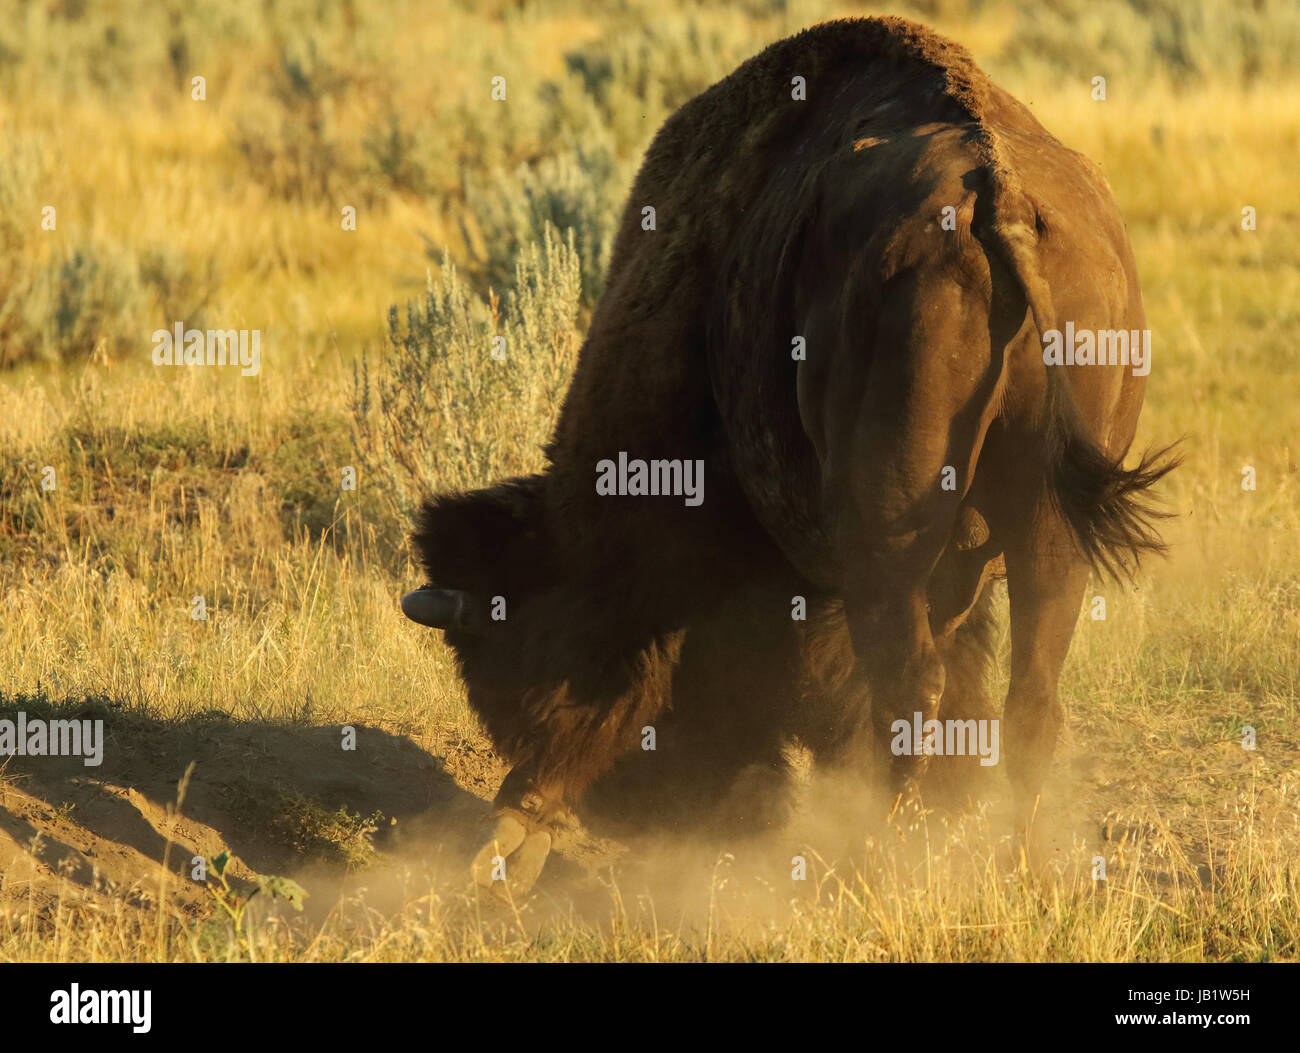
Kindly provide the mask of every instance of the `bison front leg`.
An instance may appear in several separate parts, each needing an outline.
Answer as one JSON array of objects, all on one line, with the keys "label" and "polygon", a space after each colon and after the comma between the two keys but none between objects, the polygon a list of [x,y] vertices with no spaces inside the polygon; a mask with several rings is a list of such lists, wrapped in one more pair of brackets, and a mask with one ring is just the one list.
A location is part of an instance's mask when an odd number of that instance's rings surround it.
[{"label": "bison front leg", "polygon": [[536,781],[524,768],[516,767],[508,773],[494,801],[491,833],[472,861],[471,872],[476,883],[486,888],[528,891],[540,875],[551,850],[555,828],[562,823],[568,811],[561,799],[538,788]]},{"label": "bison front leg", "polygon": [[558,830],[572,822],[572,807],[579,803],[590,784],[611,769],[618,758],[640,742],[643,728],[654,721],[670,697],[673,674],[680,657],[682,633],[676,631],[637,648],[621,651],[623,655],[581,680],[570,680],[546,689],[532,688],[510,699],[470,681],[470,704],[484,719],[495,745],[512,765],[494,801],[492,832],[473,860],[472,873],[479,884],[496,889],[527,891],[539,876]]}]

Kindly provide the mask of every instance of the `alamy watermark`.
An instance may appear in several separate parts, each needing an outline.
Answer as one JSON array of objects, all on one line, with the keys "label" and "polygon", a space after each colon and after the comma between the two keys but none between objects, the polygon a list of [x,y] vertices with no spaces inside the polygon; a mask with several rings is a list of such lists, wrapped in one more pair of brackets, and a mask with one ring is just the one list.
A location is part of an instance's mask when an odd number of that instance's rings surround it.
[{"label": "alamy watermark", "polygon": [[626,451],[620,451],[617,460],[603,459],[596,464],[596,493],[603,496],[682,496],[687,506],[696,507],[702,503],[704,494],[704,463],[703,459],[689,460],[655,460],[629,459]]},{"label": "alamy watermark", "polygon": [[184,322],[176,322],[171,330],[156,329],[151,336],[153,342],[152,359],[155,366],[239,366],[241,376],[256,376],[260,370],[260,354],[261,330],[246,330],[186,329]]},{"label": "alamy watermark", "polygon": [[1075,329],[1073,322],[1067,322],[1064,333],[1052,328],[1042,334],[1043,348],[1043,360],[1046,365],[1078,365],[1131,366],[1134,376],[1148,376],[1151,369],[1151,330],[1105,330]]},{"label": "alamy watermark", "polygon": [[937,720],[923,720],[923,714],[915,711],[911,721],[901,718],[894,721],[890,729],[894,736],[890,748],[894,756],[915,755],[938,756],[980,756],[980,766],[995,766],[999,758],[999,719]]},{"label": "alamy watermark", "polygon": [[151,1030],[151,990],[121,990],[81,989],[79,984],[73,983],[68,990],[58,989],[51,993],[50,1022],[56,1024],[130,1024],[134,1033],[143,1034]]},{"label": "alamy watermark", "polygon": [[63,720],[36,718],[29,719],[24,711],[19,711],[16,720],[0,719],[0,756],[81,756],[85,766],[98,767],[103,761],[103,720]]}]

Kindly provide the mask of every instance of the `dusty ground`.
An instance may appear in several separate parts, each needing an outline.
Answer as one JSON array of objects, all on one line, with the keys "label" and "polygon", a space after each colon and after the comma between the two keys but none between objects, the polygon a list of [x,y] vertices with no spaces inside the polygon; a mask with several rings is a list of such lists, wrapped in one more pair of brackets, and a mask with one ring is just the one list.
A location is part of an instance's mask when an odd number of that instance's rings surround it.
[{"label": "dusty ground", "polygon": [[[345,903],[392,916],[423,890],[469,889],[468,861],[484,831],[491,797],[503,771],[485,742],[450,732],[427,748],[378,728],[357,727],[356,751],[341,750],[341,728],[273,726],[218,719],[186,724],[155,721],[90,703],[57,715],[105,719],[106,740],[103,766],[87,768],[79,758],[7,758],[0,772],[0,916],[49,920],[62,910],[126,906],[146,917],[157,911],[160,891],[174,914],[200,922],[218,910],[204,883],[191,879],[192,858],[232,853],[231,872],[246,889],[255,874],[295,876],[310,895],[299,925],[318,926]],[[1294,742],[1248,753],[1235,743],[1186,744],[1140,766],[1075,725],[1060,750],[1031,856],[1034,871],[1070,886],[1086,880],[1094,856],[1106,858],[1109,881],[1120,882],[1134,865],[1158,888],[1194,877],[1211,892],[1222,861],[1249,831],[1282,839],[1294,852],[1300,842],[1295,803],[1300,787],[1300,750]],[[575,916],[598,923],[622,897],[678,922],[702,911],[701,889],[718,892],[736,919],[771,922],[823,887],[829,870],[860,869],[872,882],[872,859],[863,842],[891,840],[891,824],[880,825],[851,790],[817,785],[798,755],[800,808],[787,831],[742,845],[640,843],[630,848],[575,830],[561,837],[534,892],[518,904],[538,917]],[[1002,786],[981,815],[965,817],[959,834],[935,816],[927,830],[929,850],[945,857],[952,845],[980,840],[1008,873],[1017,866],[1018,843],[1010,832],[1009,795]],[[797,888],[786,873],[795,854],[808,858],[811,881]],[[178,786],[191,762],[194,767],[177,810]],[[919,866],[924,852],[903,864]]]}]

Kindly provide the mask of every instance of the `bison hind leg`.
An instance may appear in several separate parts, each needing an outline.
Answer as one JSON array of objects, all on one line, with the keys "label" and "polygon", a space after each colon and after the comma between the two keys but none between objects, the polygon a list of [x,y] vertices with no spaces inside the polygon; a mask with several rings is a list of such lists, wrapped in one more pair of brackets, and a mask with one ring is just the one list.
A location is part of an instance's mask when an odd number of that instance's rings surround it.
[{"label": "bison hind leg", "polygon": [[[821,603],[811,612],[803,646],[803,692],[796,729],[799,738],[811,751],[817,763],[818,802],[848,821],[856,814],[875,811],[867,798],[889,810],[896,796],[882,762],[871,718],[872,699],[867,685],[855,674],[856,658],[840,602],[834,600]],[[994,720],[998,714],[989,692],[996,627],[991,581],[982,582],[959,625],[936,637],[936,647],[945,668],[945,686],[938,713],[939,720]],[[933,757],[919,785],[923,805],[951,809],[963,809],[989,791],[993,767],[980,764],[978,755]]]},{"label": "bison hind leg", "polygon": [[[986,582],[963,623],[939,642],[939,651],[946,668],[946,686],[940,703],[939,720],[997,721],[998,713],[989,691],[994,655],[996,623],[992,599],[992,582]],[[923,795],[927,804],[948,808],[964,808],[976,802],[990,791],[996,767],[981,763],[979,755],[932,756],[923,784]]]}]

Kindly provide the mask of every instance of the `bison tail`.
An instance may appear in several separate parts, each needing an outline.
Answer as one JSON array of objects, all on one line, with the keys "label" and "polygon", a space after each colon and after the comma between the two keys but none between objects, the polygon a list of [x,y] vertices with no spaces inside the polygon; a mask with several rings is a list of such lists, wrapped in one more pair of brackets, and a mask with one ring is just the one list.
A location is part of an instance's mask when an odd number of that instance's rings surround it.
[{"label": "bison tail", "polygon": [[[1143,555],[1167,551],[1155,526],[1173,514],[1152,507],[1146,491],[1182,462],[1174,444],[1146,453],[1135,467],[1126,470],[1123,455],[1114,460],[1095,442],[1075,402],[1065,370],[1046,367],[1046,467],[1051,501],[1070,529],[1079,548],[1096,573],[1116,581],[1133,580]],[[1021,286],[1040,335],[1055,327],[1050,288],[1039,267],[1033,222],[1011,217],[1025,201],[1013,201],[1010,209],[995,199],[998,214],[993,227],[1001,253]]]},{"label": "bison tail", "polygon": [[1073,399],[1063,370],[1048,369],[1047,402],[1047,461],[1050,478],[1049,491],[1054,504],[1070,528],[1081,551],[1096,572],[1117,582],[1134,578],[1142,556],[1148,553],[1164,554],[1167,548],[1157,530],[1157,521],[1172,517],[1172,513],[1154,508],[1146,491],[1182,462],[1174,444],[1145,453],[1135,468],[1125,469],[1123,456],[1114,460],[1089,437]]}]

